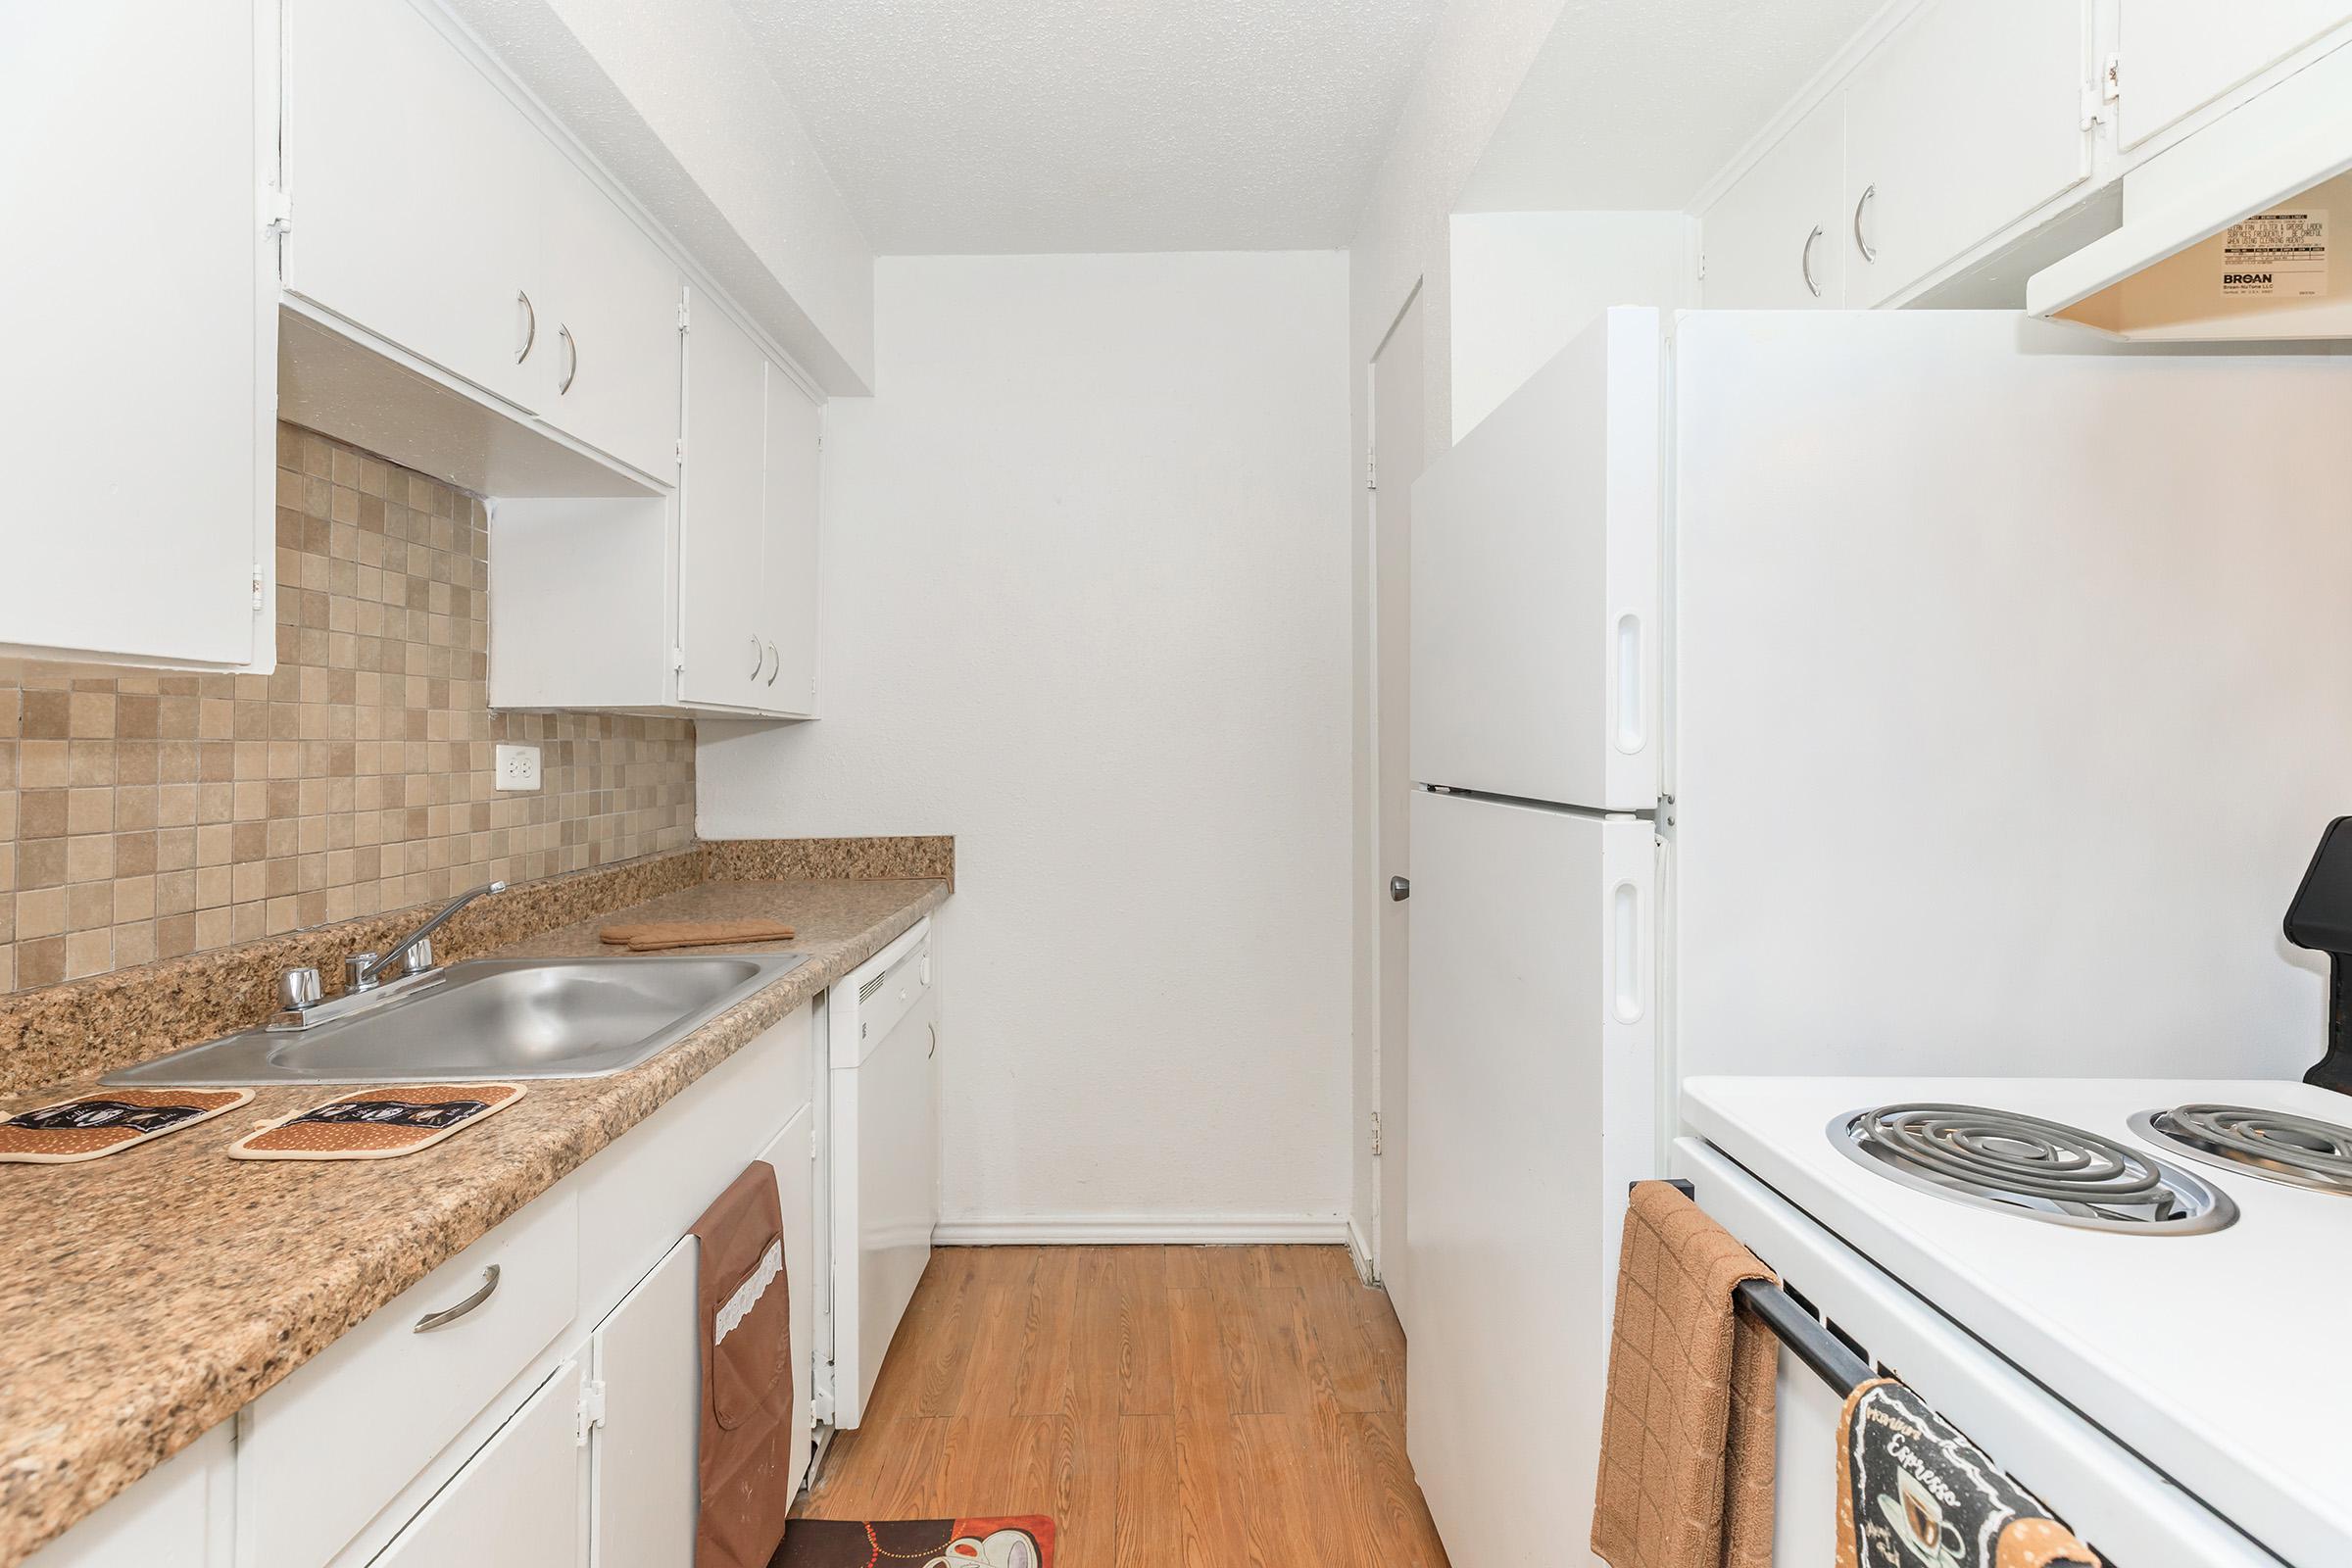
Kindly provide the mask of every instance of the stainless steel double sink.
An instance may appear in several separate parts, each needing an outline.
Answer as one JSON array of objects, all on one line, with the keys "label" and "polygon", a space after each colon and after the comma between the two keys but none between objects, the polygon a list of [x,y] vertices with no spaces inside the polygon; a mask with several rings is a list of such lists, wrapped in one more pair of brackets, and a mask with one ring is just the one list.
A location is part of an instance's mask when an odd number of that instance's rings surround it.
[{"label": "stainless steel double sink", "polygon": [[476,960],[451,965],[405,995],[361,1014],[297,1030],[251,1029],[105,1075],[105,1085],[147,1087],[198,1087],[298,1083],[340,1084],[603,1077],[637,1066],[807,960],[805,954]]}]

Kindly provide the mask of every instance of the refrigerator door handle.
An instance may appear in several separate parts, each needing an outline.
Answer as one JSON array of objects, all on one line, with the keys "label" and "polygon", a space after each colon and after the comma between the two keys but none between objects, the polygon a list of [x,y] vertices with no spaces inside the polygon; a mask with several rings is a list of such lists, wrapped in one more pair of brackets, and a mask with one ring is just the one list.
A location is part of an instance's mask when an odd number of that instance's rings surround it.
[{"label": "refrigerator door handle", "polygon": [[1613,659],[1616,674],[1613,695],[1615,709],[1614,743],[1620,753],[1637,756],[1645,746],[1642,615],[1628,609],[1616,617]]},{"label": "refrigerator door handle", "polygon": [[1646,1010],[1642,960],[1642,915],[1640,889],[1634,879],[1619,879],[1610,892],[1611,962],[1611,1003],[1613,1015],[1619,1023],[1639,1023]]}]

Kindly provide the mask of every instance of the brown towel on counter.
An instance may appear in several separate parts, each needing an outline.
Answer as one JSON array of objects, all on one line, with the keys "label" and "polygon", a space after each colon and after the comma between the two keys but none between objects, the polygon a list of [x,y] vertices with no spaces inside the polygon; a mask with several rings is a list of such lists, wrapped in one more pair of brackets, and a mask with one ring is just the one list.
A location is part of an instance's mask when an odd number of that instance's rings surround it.
[{"label": "brown towel on counter", "polygon": [[1769,1568],[1772,1552],[1777,1340],[1763,1324],[1734,1304],[1733,1289],[1743,1279],[1773,1279],[1770,1270],[1680,1192],[1662,1181],[1635,1185],[1623,1232],[1592,1546],[1613,1568]]},{"label": "brown towel on counter", "polygon": [[792,1497],[787,1491],[794,1394],[781,1209],[773,1166],[754,1161],[697,1221],[691,1232],[699,1240],[698,1286],[703,1405],[699,1449],[700,1496],[694,1568],[764,1568],[783,1539]]},{"label": "brown towel on counter", "polygon": [[741,919],[703,921],[661,921],[612,924],[601,929],[599,938],[607,944],[625,945],[632,954],[691,947],[749,944],[792,940],[796,935],[794,927],[768,919]]},{"label": "brown towel on counter", "polygon": [[1917,1568],[1924,1563],[1983,1565],[1989,1568],[2102,1568],[2096,1554],[1908,1387],[1889,1378],[1864,1383],[1844,1402],[1838,1429],[1837,1568]]}]

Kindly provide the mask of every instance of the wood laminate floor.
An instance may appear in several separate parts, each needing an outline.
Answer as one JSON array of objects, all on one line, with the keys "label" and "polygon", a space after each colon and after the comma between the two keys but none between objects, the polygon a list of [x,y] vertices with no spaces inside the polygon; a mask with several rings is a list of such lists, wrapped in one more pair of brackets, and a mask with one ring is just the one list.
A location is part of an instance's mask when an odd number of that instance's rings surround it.
[{"label": "wood laminate floor", "polygon": [[1337,1247],[940,1249],[899,1330],[862,1427],[839,1436],[802,1512],[825,1518],[908,1518],[1049,1513],[1059,1525],[1058,1568],[1445,1568],[1446,1558],[1403,1453],[1404,1342],[1385,1294],[1358,1284],[1346,1250]]}]

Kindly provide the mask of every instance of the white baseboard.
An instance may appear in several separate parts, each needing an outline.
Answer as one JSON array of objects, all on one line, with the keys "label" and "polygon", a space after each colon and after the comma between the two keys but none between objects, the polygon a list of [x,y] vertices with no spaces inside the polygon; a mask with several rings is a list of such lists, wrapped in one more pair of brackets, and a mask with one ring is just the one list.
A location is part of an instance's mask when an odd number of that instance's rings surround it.
[{"label": "white baseboard", "polygon": [[944,1220],[934,1229],[935,1246],[1079,1245],[1210,1245],[1250,1243],[1312,1245],[1348,1245],[1349,1225],[1338,1215],[1067,1214],[994,1218],[977,1216]]},{"label": "white baseboard", "polygon": [[1347,1236],[1348,1244],[1359,1280],[1367,1286],[1376,1284],[1378,1278],[1374,1262],[1371,1244],[1352,1215],[1347,1220]]}]

